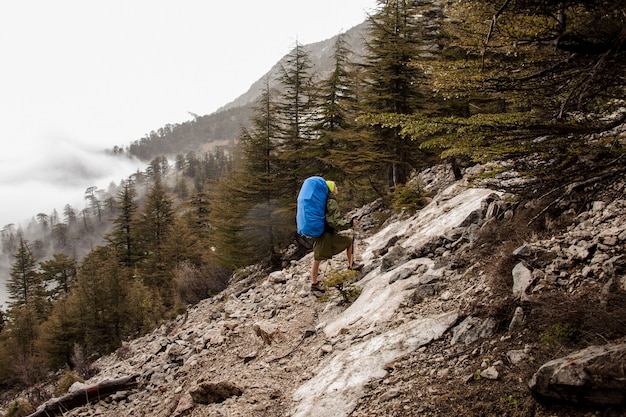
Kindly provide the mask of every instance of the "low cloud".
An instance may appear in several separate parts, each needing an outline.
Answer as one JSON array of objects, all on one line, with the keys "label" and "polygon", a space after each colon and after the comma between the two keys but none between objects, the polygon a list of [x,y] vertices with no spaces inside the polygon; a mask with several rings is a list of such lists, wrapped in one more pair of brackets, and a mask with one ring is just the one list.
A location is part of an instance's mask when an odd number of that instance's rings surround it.
[{"label": "low cloud", "polygon": [[111,183],[117,184],[138,170],[143,170],[145,165],[138,160],[109,154],[103,150],[63,138],[55,138],[44,143],[21,146],[17,144],[15,151],[0,156],[0,193],[3,197],[3,203],[0,208],[0,229],[9,223],[22,224],[40,213],[50,214],[54,208],[60,213],[65,205],[69,204],[78,209],[84,208],[84,192],[88,187],[95,186],[99,189],[107,189]]}]

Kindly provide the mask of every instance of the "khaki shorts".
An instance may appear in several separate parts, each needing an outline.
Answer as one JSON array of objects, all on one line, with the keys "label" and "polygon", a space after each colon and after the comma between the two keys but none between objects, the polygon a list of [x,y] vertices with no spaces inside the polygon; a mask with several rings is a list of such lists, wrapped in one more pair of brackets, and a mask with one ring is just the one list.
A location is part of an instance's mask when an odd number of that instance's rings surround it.
[{"label": "khaki shorts", "polygon": [[348,248],[352,245],[353,239],[347,236],[339,234],[335,234],[328,232],[324,232],[321,236],[313,239],[313,251],[315,260],[326,260]]}]

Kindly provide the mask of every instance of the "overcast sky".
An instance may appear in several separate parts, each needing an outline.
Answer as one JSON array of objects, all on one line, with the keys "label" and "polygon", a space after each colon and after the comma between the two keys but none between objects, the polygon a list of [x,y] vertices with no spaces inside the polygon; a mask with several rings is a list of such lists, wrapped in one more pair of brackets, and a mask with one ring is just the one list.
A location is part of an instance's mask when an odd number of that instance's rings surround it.
[{"label": "overcast sky", "polygon": [[246,92],[251,84],[260,78],[298,42],[305,45],[330,38],[362,22],[376,5],[376,0],[272,0],[222,1],[198,0],[109,0],[105,1],[71,0],[24,0],[2,2],[0,9],[0,127],[2,150],[0,154],[0,228],[10,223],[21,223],[41,212],[49,214],[55,207],[60,213],[66,203],[82,207],[84,190],[91,185],[103,189],[112,181],[117,183],[141,166],[104,159],[97,151],[126,145],[167,124],[181,123],[192,118],[189,113],[209,114]]}]

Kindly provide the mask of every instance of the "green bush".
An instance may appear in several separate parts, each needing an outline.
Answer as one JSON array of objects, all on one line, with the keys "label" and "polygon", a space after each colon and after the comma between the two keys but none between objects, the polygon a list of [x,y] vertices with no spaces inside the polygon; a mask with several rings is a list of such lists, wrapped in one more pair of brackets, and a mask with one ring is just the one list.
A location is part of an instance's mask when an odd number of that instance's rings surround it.
[{"label": "green bush", "polygon": [[404,212],[409,214],[413,214],[427,205],[428,201],[427,196],[421,189],[405,185],[398,185],[391,196],[392,206],[395,212]]},{"label": "green bush", "polygon": [[564,344],[573,338],[575,332],[572,326],[568,323],[562,323],[558,322],[549,326],[542,326],[542,332],[540,335],[540,345],[545,349],[551,349]]},{"label": "green bush", "polygon": [[361,289],[351,283],[357,276],[359,272],[348,269],[347,270],[337,271],[331,271],[328,279],[324,282],[324,286],[328,288],[334,287],[338,290],[342,298],[342,304],[351,304],[358,298],[361,292]]}]

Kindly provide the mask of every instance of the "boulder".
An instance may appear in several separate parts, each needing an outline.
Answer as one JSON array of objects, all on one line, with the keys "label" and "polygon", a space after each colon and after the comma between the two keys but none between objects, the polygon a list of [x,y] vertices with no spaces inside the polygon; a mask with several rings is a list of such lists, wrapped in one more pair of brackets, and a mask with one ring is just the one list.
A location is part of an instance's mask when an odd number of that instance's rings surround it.
[{"label": "boulder", "polygon": [[486,338],[492,335],[497,323],[491,318],[483,319],[469,316],[452,330],[452,336],[451,345],[455,345],[457,343],[461,343],[468,345],[482,338]]},{"label": "boulder", "polygon": [[532,271],[526,266],[524,262],[520,262],[514,267],[512,272],[513,280],[513,295],[516,297],[521,297],[526,290],[531,284],[533,280]]},{"label": "boulder", "polygon": [[529,387],[535,396],[540,399],[556,400],[569,403],[597,406],[622,405],[626,404],[626,343],[593,346],[570,354],[564,357],[553,360],[545,364],[534,374],[529,383]]},{"label": "boulder", "polygon": [[204,382],[199,384],[192,388],[189,393],[194,402],[200,404],[220,403],[233,396],[239,396],[243,394],[243,391],[232,383],[225,381],[216,383]]}]

